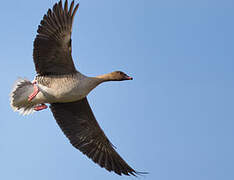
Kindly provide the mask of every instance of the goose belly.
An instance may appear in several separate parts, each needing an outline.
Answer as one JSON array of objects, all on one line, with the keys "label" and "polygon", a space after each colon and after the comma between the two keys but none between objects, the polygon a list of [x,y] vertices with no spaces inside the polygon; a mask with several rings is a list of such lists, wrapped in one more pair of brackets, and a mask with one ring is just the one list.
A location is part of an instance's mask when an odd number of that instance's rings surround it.
[{"label": "goose belly", "polygon": [[63,91],[63,90],[58,93],[57,94],[56,98],[54,99],[58,102],[71,102],[83,99],[89,92],[83,88],[81,87],[75,87],[73,88],[68,88],[67,90]]},{"label": "goose belly", "polygon": [[82,87],[82,85],[78,86],[66,86],[66,84],[62,87],[52,88],[42,87],[44,86],[39,86],[39,87],[45,98],[48,102],[49,103],[54,103],[59,102],[63,103],[67,102],[71,102],[79,100],[85,97],[89,92],[88,90]]},{"label": "goose belly", "polygon": [[70,81],[63,81],[63,83],[54,83],[49,87],[45,86],[41,84],[38,84],[38,86],[43,95],[47,102],[48,103],[52,103],[61,102],[61,103],[77,101],[83,98],[88,95],[88,94],[97,84],[93,82],[93,81],[86,78],[81,78],[83,79],[77,79]]}]

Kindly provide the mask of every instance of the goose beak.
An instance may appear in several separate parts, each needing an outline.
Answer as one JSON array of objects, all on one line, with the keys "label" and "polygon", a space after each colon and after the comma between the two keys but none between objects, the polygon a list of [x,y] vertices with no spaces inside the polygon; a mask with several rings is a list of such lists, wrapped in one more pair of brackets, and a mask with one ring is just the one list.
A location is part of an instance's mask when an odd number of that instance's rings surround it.
[{"label": "goose beak", "polygon": [[133,80],[133,78],[129,76],[126,76],[126,80]]}]

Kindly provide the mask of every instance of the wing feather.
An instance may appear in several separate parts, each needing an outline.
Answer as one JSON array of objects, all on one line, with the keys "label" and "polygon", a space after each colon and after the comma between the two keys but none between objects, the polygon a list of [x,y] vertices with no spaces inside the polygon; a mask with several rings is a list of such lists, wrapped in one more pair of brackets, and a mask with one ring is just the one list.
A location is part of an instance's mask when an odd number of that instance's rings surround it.
[{"label": "wing feather", "polygon": [[33,57],[36,70],[39,75],[56,75],[71,74],[76,72],[74,64],[71,53],[71,41],[72,25],[74,17],[78,9],[79,5],[78,3],[73,10],[74,4],[73,0],[68,11],[68,4],[67,0],[66,1],[63,9],[62,2],[61,1],[53,6],[52,11],[50,8],[48,11],[43,17],[41,21],[37,31],[38,33],[34,41]]},{"label": "wing feather", "polygon": [[58,124],[70,141],[72,145],[78,149],[90,158],[96,163],[105,168],[109,171],[113,171],[121,176],[122,174],[129,175],[135,175],[139,173],[130,167],[120,156],[115,150],[103,131],[98,124],[88,103],[87,98],[74,102],[68,103],[55,103],[50,106],[52,112]]}]

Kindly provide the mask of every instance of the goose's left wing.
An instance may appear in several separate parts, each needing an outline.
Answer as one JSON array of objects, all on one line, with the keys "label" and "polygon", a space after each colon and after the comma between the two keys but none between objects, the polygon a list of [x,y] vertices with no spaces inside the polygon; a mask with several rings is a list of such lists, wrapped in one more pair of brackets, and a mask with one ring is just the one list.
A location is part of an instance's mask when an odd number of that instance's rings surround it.
[{"label": "goose's left wing", "polygon": [[113,171],[119,175],[123,174],[128,175],[134,175],[138,173],[127,164],[114,149],[111,143],[107,138],[103,131],[98,124],[86,98],[75,102],[65,103],[57,103],[51,104],[50,108],[51,108],[54,117],[62,130],[69,140],[72,145],[90,158],[96,163],[105,168],[109,171]]}]

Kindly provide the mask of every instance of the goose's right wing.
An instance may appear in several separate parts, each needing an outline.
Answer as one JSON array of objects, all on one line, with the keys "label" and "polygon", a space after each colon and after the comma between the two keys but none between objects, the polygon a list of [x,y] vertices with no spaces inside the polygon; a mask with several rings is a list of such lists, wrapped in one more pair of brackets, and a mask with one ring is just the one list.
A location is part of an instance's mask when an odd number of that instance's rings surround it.
[{"label": "goose's right wing", "polygon": [[57,75],[68,74],[76,72],[71,53],[71,41],[72,25],[74,17],[78,8],[79,4],[78,3],[73,10],[74,4],[73,0],[71,4],[68,11],[68,8],[67,0],[65,2],[64,9],[62,6],[62,1],[54,5],[52,10],[49,9],[46,15],[44,15],[43,19],[40,24],[37,31],[38,33],[34,41],[33,57],[36,70],[39,75]]}]

